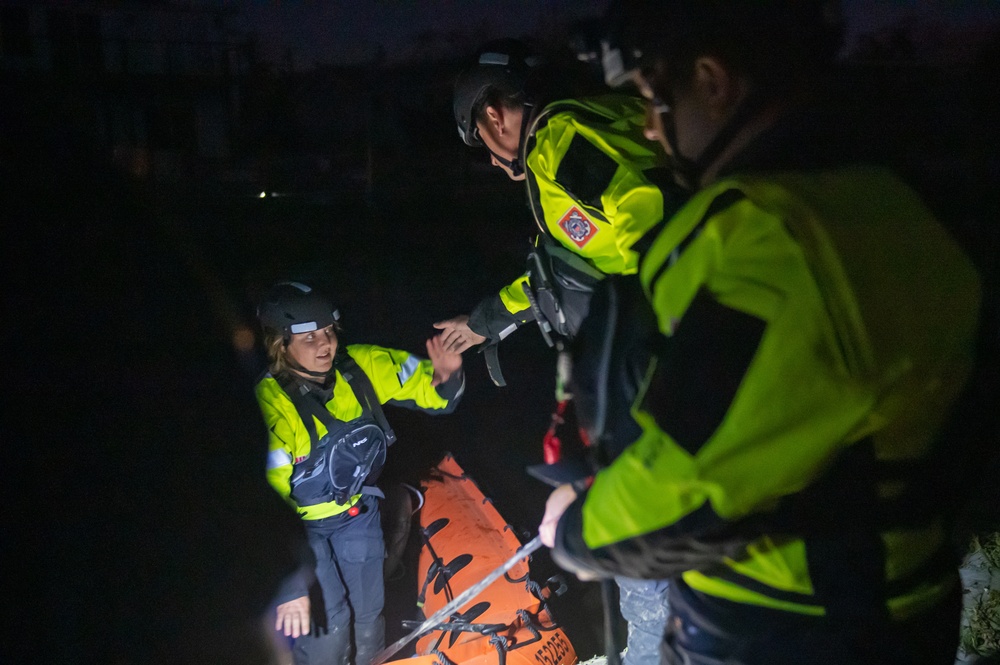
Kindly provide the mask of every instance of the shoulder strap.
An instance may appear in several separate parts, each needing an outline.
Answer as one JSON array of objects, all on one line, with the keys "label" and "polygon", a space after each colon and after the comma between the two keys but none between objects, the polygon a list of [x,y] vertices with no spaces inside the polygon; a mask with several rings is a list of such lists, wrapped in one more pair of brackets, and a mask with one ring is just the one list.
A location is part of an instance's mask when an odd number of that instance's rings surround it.
[{"label": "shoulder strap", "polygon": [[310,437],[312,447],[315,448],[318,442],[318,434],[314,423],[313,416],[317,417],[328,429],[332,429],[336,420],[317,400],[310,395],[307,387],[284,371],[273,376],[279,385],[292,402]]},{"label": "shoulder strap", "polygon": [[337,369],[348,383],[365,412],[371,414],[385,434],[387,447],[396,441],[396,437],[385,416],[380,402],[375,392],[370,379],[351,356],[344,350],[342,358],[338,359],[336,365]]},{"label": "shoulder strap", "polygon": [[483,352],[489,375],[494,384],[499,387],[505,387],[506,383],[502,371],[499,360],[498,351],[498,346],[499,342],[493,342],[487,341],[478,348],[479,352]]},{"label": "shoulder strap", "polygon": [[534,147],[535,135],[540,128],[544,127],[552,115],[562,112],[571,112],[585,119],[593,124],[610,124],[613,119],[587,108],[582,107],[571,101],[567,100],[549,104],[542,109],[527,122],[523,124],[519,153],[519,157],[526,173],[526,190],[529,208],[537,224],[543,235],[551,235],[544,219],[544,214],[542,210],[539,188],[532,171],[527,168],[527,156]]}]

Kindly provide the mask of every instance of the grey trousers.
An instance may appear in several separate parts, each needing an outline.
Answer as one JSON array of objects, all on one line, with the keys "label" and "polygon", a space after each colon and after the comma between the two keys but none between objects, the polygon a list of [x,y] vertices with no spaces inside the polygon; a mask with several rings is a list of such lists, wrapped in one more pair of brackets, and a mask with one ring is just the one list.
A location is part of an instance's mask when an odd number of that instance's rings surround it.
[{"label": "grey trousers", "polygon": [[661,665],[663,658],[662,650],[669,616],[668,585],[667,580],[644,580],[618,576],[615,579],[619,587],[620,597],[620,610],[628,625],[627,649],[623,661],[623,665]]}]

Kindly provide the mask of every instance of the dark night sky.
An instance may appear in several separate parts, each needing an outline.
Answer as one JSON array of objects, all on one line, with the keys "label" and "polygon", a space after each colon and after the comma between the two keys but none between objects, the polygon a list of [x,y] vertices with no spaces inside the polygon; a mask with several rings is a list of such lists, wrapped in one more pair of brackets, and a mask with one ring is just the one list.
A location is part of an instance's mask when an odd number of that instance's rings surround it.
[{"label": "dark night sky", "polygon": [[[238,8],[239,14],[234,23],[249,31],[258,32],[265,48],[264,57],[276,61],[282,58],[287,47],[291,47],[297,63],[337,63],[371,59],[381,48],[389,60],[405,58],[420,35],[434,33],[442,37],[450,35],[471,42],[472,48],[479,42],[493,37],[535,34],[541,26],[599,14],[606,5],[606,0],[506,0],[490,2],[463,0],[356,0],[349,3],[299,2],[281,2],[274,0],[264,2],[236,3],[225,0],[222,5]],[[206,4],[214,4],[219,0],[206,0]]]},{"label": "dark night sky", "polygon": [[[354,0],[349,3],[269,0],[237,3],[232,0],[195,0],[195,4],[210,6],[221,5],[237,9],[234,25],[260,36],[265,59],[281,62],[290,47],[297,68],[315,63],[339,63],[372,59],[381,48],[388,60],[407,58],[421,35],[433,34],[436,47],[443,48],[450,40],[458,46],[473,46],[486,39],[499,36],[518,36],[543,32],[546,26],[569,22],[577,18],[601,15],[608,0]],[[932,44],[955,33],[979,33],[987,24],[1000,24],[1000,1],[988,0],[842,0],[842,9],[847,25],[847,48],[851,49],[863,34],[877,33],[901,22],[914,27],[914,32]]]}]

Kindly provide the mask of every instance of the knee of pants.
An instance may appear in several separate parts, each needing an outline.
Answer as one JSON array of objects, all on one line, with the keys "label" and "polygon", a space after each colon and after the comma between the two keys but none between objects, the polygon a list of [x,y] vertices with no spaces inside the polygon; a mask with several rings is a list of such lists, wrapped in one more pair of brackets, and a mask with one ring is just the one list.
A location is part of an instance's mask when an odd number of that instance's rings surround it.
[{"label": "knee of pants", "polygon": [[669,614],[668,583],[664,580],[634,580],[626,578],[616,578],[620,592],[620,609],[624,618],[632,624],[651,624],[659,628],[665,623]]},{"label": "knee of pants", "polygon": [[351,614],[350,607],[348,603],[348,592],[342,581],[338,564],[328,543],[313,546],[316,554],[316,565],[315,572],[316,578],[315,587],[311,590],[310,599],[313,605],[312,610],[314,620],[328,626],[346,625],[350,622]]},{"label": "knee of pants", "polygon": [[347,600],[354,614],[355,622],[364,624],[375,621],[381,614],[384,606],[384,590],[383,569],[385,554],[384,544],[379,532],[378,537],[366,536],[351,536],[336,545],[341,575],[347,590]]}]

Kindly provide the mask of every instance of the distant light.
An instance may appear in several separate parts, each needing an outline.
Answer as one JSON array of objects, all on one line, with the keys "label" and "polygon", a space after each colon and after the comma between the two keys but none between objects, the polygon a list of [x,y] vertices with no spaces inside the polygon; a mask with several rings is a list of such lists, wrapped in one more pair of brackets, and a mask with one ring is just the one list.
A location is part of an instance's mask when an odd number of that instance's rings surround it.
[{"label": "distant light", "polygon": [[264,191],[263,191],[259,193],[259,198],[265,198],[267,195],[268,194]]},{"label": "distant light", "polygon": [[253,349],[255,341],[255,335],[251,329],[241,326],[236,328],[233,332],[232,342],[237,351],[242,352],[248,352]]}]

